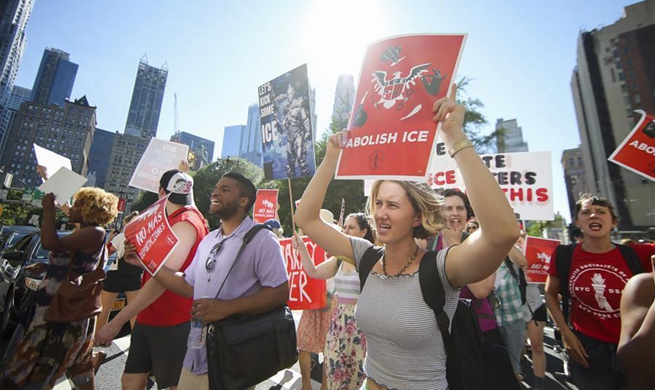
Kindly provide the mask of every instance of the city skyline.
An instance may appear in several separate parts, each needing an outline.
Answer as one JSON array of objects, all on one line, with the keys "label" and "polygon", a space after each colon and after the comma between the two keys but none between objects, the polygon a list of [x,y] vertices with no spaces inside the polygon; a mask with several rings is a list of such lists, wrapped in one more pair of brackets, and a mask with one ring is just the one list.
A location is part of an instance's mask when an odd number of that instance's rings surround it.
[{"label": "city skyline", "polygon": [[[29,41],[16,84],[27,88],[36,75],[35,52],[41,53],[45,47],[58,47],[71,53],[80,65],[73,96],[87,95],[98,108],[98,127],[111,131],[120,130],[125,123],[135,59],[148,52],[151,63],[167,63],[170,72],[162,107],[159,137],[167,140],[173,133],[173,92],[178,93],[180,126],[192,133],[215,141],[217,150],[221,150],[223,127],[245,122],[248,106],[256,101],[256,85],[307,61],[312,86],[317,92],[318,137],[329,124],[339,74],[353,74],[356,79],[366,43],[391,35],[425,32],[465,32],[469,34],[458,74],[473,79],[467,90],[469,96],[479,99],[487,106],[481,109],[489,122],[483,131],[490,132],[497,117],[520,118],[526,142],[553,152],[553,175],[556,209],[570,220],[559,156],[563,150],[576,147],[579,140],[569,84],[571,72],[575,64],[576,45],[579,32],[615,22],[621,16],[623,7],[635,1],[583,1],[571,4],[560,1],[534,7],[519,1],[510,1],[500,8],[480,1],[473,4],[448,4],[444,2],[409,1],[400,5],[387,0],[350,3],[345,1],[267,4],[252,7],[242,3],[218,4],[205,2],[189,8],[170,1],[130,4],[89,4],[82,2],[59,4],[37,1],[27,31]],[[228,34],[224,31],[244,31],[254,27],[251,33]],[[103,21],[81,16],[103,14]],[[439,10],[437,14],[419,11],[427,7]],[[513,61],[489,61],[511,56]],[[277,29],[290,24],[295,28]],[[86,31],[81,37],[75,31]]]}]

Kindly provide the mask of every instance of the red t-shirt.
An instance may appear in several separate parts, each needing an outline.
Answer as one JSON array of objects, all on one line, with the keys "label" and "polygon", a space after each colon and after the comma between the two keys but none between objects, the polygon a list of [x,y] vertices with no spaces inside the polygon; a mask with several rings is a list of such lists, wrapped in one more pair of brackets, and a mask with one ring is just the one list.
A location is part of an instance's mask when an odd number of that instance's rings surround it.
[{"label": "red t-shirt", "polygon": [[[139,313],[137,317],[137,322],[144,325],[155,326],[171,326],[190,321],[190,313],[193,299],[183,297],[166,289],[163,294],[150,305]],[[182,272],[189,266],[195,255],[197,247],[202,240],[209,232],[207,222],[199,211],[195,207],[187,206],[174,212],[168,217],[168,221],[171,226],[179,222],[184,221],[191,223],[195,228],[197,236],[196,240],[180,270]],[[144,272],[142,279],[142,287],[151,277],[149,272]]]},{"label": "red t-shirt", "polygon": [[[576,245],[573,254],[569,276],[568,284],[571,297],[570,318],[574,329],[588,336],[605,342],[618,344],[621,324],[620,317],[620,305],[621,295],[629,278],[633,276],[627,263],[617,247],[606,253],[594,253],[583,251],[581,245]],[[652,272],[650,256],[655,254],[655,245],[649,244],[629,245],[635,250],[646,272]],[[555,255],[555,251],[552,256],[552,262],[548,272],[551,276],[558,277]],[[561,279],[559,283],[567,283]]]}]

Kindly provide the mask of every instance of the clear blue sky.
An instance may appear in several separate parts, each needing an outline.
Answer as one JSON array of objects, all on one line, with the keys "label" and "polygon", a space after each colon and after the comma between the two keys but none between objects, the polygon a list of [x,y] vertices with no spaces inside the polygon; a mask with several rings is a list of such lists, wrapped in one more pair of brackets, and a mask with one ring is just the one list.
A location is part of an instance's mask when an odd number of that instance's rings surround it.
[{"label": "clear blue sky", "polygon": [[562,150],[579,146],[579,136],[569,83],[576,59],[576,45],[579,32],[610,24],[620,18],[624,7],[636,0],[589,0],[537,2],[518,0],[489,1],[383,0],[175,1],[171,0],[107,1],[70,0],[63,1],[37,0],[27,30],[28,42],[16,83],[31,89],[45,46],[68,51],[79,68],[71,99],[86,95],[91,105],[97,106],[98,128],[123,132],[139,59],[146,53],[150,64],[158,67],[166,61],[169,73],[157,137],[168,139],[174,131],[173,92],[178,94],[179,129],[216,141],[215,157],[220,154],[224,126],[246,123],[247,107],[256,102],[259,85],[303,63],[308,63],[311,84],[317,91],[318,132],[328,127],[338,74],[351,73],[357,78],[366,43],[391,35],[415,33],[467,33],[468,37],[458,74],[473,78],[467,92],[487,106],[482,110],[489,122],[486,132],[491,131],[497,118],[517,119],[531,151],[552,151],[555,208],[570,221],[560,160]]}]

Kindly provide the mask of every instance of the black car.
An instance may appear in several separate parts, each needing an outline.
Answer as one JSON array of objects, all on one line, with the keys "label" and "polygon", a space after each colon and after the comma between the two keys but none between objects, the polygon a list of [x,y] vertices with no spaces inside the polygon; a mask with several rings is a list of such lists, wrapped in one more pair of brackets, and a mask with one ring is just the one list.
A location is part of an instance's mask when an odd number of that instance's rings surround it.
[{"label": "black car", "polygon": [[[23,268],[37,263],[48,264],[49,258],[49,251],[42,248],[40,233],[36,232],[27,235],[0,255],[0,303],[2,311],[0,317],[0,333],[8,334],[11,322],[15,323],[18,319],[22,303],[37,289],[45,273],[35,274],[25,272]],[[121,310],[125,303],[124,295],[118,297],[112,310]],[[70,231],[58,231],[57,234],[62,237],[71,233]]]},{"label": "black car", "polygon": [[5,225],[0,227],[0,249],[4,250],[5,249],[11,246],[21,238],[32,232],[39,232],[38,228],[33,226],[19,225]]}]

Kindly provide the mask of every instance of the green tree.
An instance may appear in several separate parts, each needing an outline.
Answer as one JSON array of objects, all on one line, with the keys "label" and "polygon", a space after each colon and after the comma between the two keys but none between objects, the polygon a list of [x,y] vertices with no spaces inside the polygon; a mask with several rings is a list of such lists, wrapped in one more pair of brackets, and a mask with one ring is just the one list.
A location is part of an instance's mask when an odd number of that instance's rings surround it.
[{"label": "green tree", "polygon": [[563,229],[567,226],[564,218],[558,211],[555,216],[553,221],[526,221],[526,231],[529,236],[539,237],[543,237],[543,233],[545,229],[561,228]]},{"label": "green tree", "polygon": [[467,88],[471,82],[470,78],[465,76],[458,79],[457,101],[464,106],[466,110],[463,127],[464,132],[474,145],[478,153],[488,153],[494,149],[494,145],[499,134],[502,134],[502,130],[497,130],[487,135],[481,134],[482,128],[489,123],[484,115],[479,111],[484,108],[484,104],[479,99],[468,96]]}]

